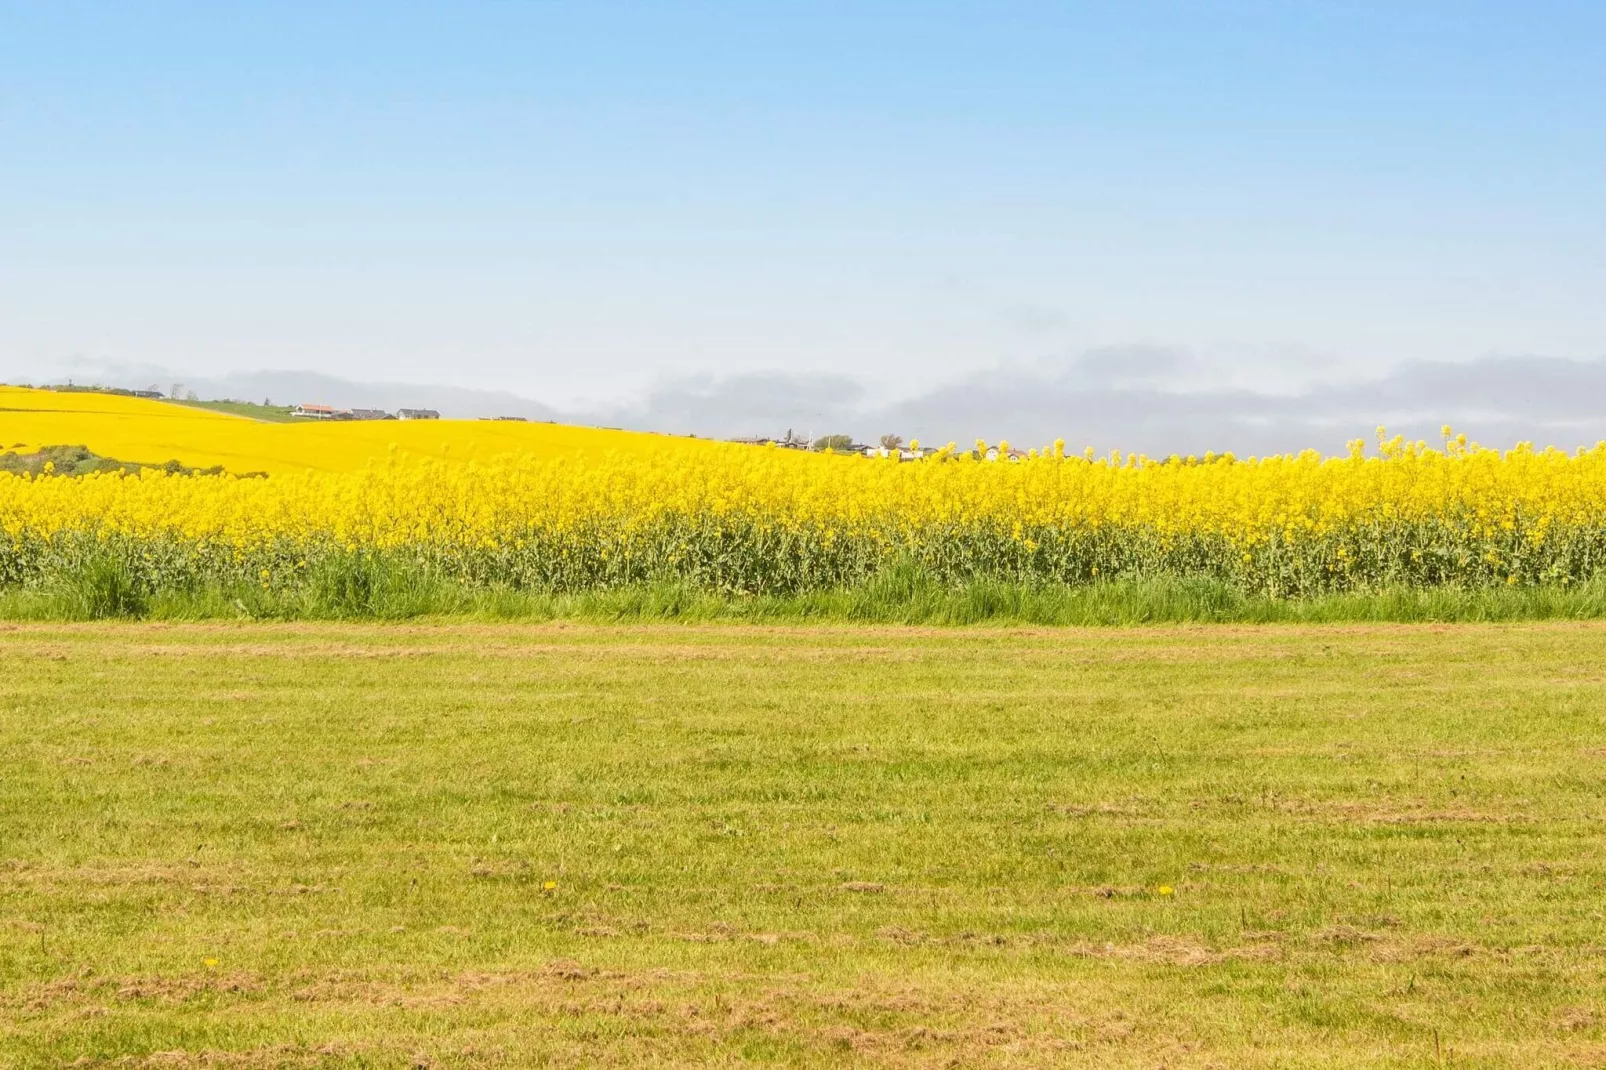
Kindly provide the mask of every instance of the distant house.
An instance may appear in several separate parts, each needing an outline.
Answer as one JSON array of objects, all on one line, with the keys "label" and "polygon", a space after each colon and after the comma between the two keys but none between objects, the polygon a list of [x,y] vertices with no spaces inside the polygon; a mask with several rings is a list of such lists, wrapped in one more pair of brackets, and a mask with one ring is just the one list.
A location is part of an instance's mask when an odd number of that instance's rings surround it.
[{"label": "distant house", "polygon": [[332,420],[340,417],[343,413],[331,406],[318,404],[301,404],[294,407],[290,415],[295,417]]},{"label": "distant house", "polygon": [[161,399],[165,396],[159,391],[155,390],[131,390],[131,395],[137,398],[156,399]]},{"label": "distant house", "polygon": [[792,429],[788,429],[782,437],[763,435],[740,436],[727,440],[735,443],[759,446],[773,446],[790,449],[807,450],[812,448],[809,439],[805,436],[795,434]]},{"label": "distant house", "polygon": [[480,419],[496,422],[528,422],[527,417],[517,416],[493,416],[491,417],[483,417]]},{"label": "distant house", "polygon": [[403,408],[396,411],[396,418],[400,420],[422,420],[441,419],[438,411],[430,409],[421,409]]},{"label": "distant house", "polygon": [[349,411],[349,418],[355,420],[388,420],[396,418],[386,411],[377,409],[354,408]]}]

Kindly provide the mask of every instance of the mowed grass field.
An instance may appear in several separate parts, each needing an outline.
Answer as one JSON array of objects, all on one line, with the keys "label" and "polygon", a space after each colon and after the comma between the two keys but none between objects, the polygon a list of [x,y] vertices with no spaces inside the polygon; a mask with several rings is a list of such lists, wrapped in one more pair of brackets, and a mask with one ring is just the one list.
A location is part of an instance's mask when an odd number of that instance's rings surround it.
[{"label": "mowed grass field", "polygon": [[1593,624],[1218,627],[1078,630],[420,624],[132,624],[0,626],[0,1066],[276,1066],[783,1065],[1187,1067],[1601,1066],[1606,1058],[1606,627]]}]

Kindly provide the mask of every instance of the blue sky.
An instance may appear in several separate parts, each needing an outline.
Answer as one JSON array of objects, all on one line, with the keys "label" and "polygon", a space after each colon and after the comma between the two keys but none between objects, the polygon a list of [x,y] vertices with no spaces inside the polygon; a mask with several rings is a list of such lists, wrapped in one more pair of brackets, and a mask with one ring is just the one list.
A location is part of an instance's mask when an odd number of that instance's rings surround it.
[{"label": "blue sky", "polygon": [[196,376],[279,369],[506,390],[556,404],[621,401],[669,381],[778,373],[849,377],[892,399],[985,372],[1072,366],[1089,349],[1156,346],[1189,357],[1167,365],[1179,388],[1241,386],[1278,390],[1376,375],[1408,361],[1468,361],[1494,354],[1596,359],[1606,350],[1606,5],[1598,3],[841,3],[41,4],[0,2],[0,379],[100,366],[150,367]]}]

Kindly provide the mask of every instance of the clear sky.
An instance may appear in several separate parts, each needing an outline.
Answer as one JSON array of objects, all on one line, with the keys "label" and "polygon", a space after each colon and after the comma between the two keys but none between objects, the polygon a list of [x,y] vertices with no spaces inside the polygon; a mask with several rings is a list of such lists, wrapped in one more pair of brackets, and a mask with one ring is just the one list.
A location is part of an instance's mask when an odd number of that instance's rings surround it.
[{"label": "clear sky", "polygon": [[1176,3],[535,3],[0,3],[0,379],[89,362],[152,365],[196,375],[270,369],[502,389],[556,404],[618,400],[681,377],[787,372],[853,377],[897,396],[932,389],[989,368],[1058,360],[1105,346],[1167,347],[1200,357],[1189,373],[1261,388],[1369,375],[1410,360],[1470,360],[1496,353],[1598,359],[1606,346],[1606,4],[1595,2]]}]

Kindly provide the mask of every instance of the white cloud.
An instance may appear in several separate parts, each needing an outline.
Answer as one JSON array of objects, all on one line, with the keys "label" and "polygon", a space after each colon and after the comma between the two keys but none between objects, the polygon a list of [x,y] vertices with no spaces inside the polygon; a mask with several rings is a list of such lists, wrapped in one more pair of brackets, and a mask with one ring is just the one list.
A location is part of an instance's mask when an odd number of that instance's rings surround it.
[{"label": "white cloud", "polygon": [[[1606,361],[1527,356],[1491,356],[1463,363],[1412,362],[1373,378],[1341,385],[1311,385],[1288,391],[1212,385],[1197,356],[1153,345],[1092,349],[1070,359],[1023,367],[1000,367],[890,402],[864,382],[848,376],[763,373],[664,379],[636,402],[564,410],[508,393],[426,385],[356,382],[312,372],[263,372],[180,379],[203,396],[397,407],[428,406],[457,417],[504,415],[719,437],[797,431],[814,435],[844,431],[868,442],[888,431],[932,442],[1006,438],[1019,445],[1043,444],[1063,436],[1071,447],[1117,448],[1156,455],[1231,450],[1243,456],[1313,448],[1332,453],[1381,424],[1412,438],[1434,439],[1445,422],[1489,445],[1508,446],[1523,440],[1569,448],[1606,439]],[[174,382],[173,372],[150,366],[85,365],[78,380],[139,387]]]}]

